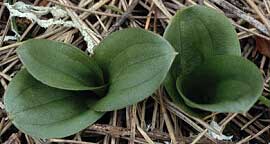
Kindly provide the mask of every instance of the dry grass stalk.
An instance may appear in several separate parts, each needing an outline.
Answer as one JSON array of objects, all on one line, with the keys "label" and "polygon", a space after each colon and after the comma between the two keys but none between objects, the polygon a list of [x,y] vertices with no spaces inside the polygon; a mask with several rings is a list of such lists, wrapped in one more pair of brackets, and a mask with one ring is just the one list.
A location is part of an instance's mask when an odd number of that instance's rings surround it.
[{"label": "dry grass stalk", "polygon": [[[234,142],[242,143],[251,142],[265,143],[269,142],[269,110],[261,105],[256,105],[247,115],[214,114],[202,120],[194,118],[186,114],[167,98],[164,91],[160,89],[157,96],[153,96],[154,100],[150,98],[139,104],[130,107],[126,109],[113,112],[110,117],[110,125],[106,124],[96,124],[70,138],[62,139],[51,139],[47,143],[72,143],[77,144],[108,143],[117,144],[122,142],[137,143],[159,143],[171,141],[175,143],[231,143],[213,139],[205,131],[210,130],[218,132],[209,125],[209,120],[214,119],[221,124],[225,132],[230,128],[239,133],[244,133],[244,136],[233,133],[237,139]],[[252,41],[254,36],[259,36],[269,41],[269,12],[270,2],[266,0],[255,0],[257,1],[245,0],[238,1],[232,0],[206,0],[202,1],[192,0],[185,1],[181,0],[103,0],[95,2],[91,0],[82,0],[79,2],[72,0],[35,0],[32,5],[38,5],[42,2],[48,6],[57,4],[67,9],[69,15],[66,19],[70,18],[84,25],[90,29],[93,40],[97,43],[112,31],[126,27],[139,27],[153,31],[162,34],[171,17],[177,10],[189,5],[202,4],[216,9],[233,18],[232,23],[238,31],[239,38],[243,46],[242,52],[243,56],[255,61],[263,72],[265,79],[269,79],[269,70],[270,64],[269,59],[261,55],[254,49],[255,45]],[[21,33],[21,38],[17,41],[11,41],[3,42],[3,37],[11,34],[8,17],[5,7],[1,2],[0,15],[0,33],[2,37],[0,41],[0,80],[3,93],[12,77],[21,66],[15,51],[23,42],[31,37],[38,39],[42,38],[63,41],[74,45],[85,50],[85,42],[77,29],[58,26],[52,26],[45,30],[34,23],[26,26]],[[29,144],[39,144],[39,141],[33,139],[29,136],[15,132],[11,122],[7,118],[2,101],[0,101],[0,113],[1,117],[0,128],[1,136],[4,136],[3,142],[21,141],[23,138]],[[268,84],[265,84],[265,90],[264,95],[269,95]],[[94,137],[91,141],[86,137]],[[191,133],[196,135],[191,137]]]}]

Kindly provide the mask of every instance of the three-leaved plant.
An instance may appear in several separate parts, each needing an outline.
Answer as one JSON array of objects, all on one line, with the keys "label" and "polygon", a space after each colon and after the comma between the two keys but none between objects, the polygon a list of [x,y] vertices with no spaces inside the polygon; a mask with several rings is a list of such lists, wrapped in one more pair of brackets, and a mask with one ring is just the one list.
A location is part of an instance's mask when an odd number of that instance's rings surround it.
[{"label": "three-leaved plant", "polygon": [[120,109],[140,101],[151,95],[161,84],[170,68],[176,53],[172,46],[163,38],[153,33],[140,29],[132,28],[123,30],[113,33],[104,39],[95,49],[95,54],[90,57],[77,48],[71,45],[59,42],[48,40],[29,40],[23,43],[17,50],[18,55],[25,67],[18,72],[9,85],[5,94],[4,99],[5,106],[9,117],[17,128],[29,135],[40,138],[53,138],[69,136],[89,126],[99,119],[105,112]]},{"label": "three-leaved plant", "polygon": [[241,51],[239,42],[235,31],[229,20],[222,14],[212,9],[201,6],[192,6],[179,11],[173,18],[166,30],[164,36],[164,38],[168,40],[178,53],[166,78],[164,84],[168,94],[177,105],[185,112],[191,115],[199,117],[204,116],[210,112],[234,112],[243,113],[247,111],[251,108],[261,95],[263,90],[263,80],[259,70],[253,63],[246,59],[241,57]]}]

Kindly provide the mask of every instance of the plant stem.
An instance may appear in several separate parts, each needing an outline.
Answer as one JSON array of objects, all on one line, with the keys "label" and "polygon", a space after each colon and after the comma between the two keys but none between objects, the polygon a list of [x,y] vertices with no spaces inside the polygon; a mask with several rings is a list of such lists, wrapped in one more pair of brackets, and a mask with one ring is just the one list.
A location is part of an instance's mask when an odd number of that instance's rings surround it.
[{"label": "plant stem", "polygon": [[260,102],[261,103],[268,107],[270,107],[270,100],[264,96],[260,96],[259,100]]}]

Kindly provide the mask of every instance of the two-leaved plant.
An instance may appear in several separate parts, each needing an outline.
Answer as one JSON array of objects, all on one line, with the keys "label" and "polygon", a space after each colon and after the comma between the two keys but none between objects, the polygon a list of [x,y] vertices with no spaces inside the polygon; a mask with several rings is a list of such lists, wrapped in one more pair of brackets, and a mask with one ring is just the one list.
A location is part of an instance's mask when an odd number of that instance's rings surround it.
[{"label": "two-leaved plant", "polygon": [[235,31],[229,20],[222,14],[212,9],[201,6],[193,6],[180,11],[176,14],[167,28],[163,37],[168,40],[178,53],[175,59],[164,83],[166,89],[169,95],[172,99],[182,110],[191,115],[199,117],[204,116],[210,112],[233,112],[244,113],[250,109],[262,94],[263,86],[263,80],[259,70],[253,63],[246,59],[241,57],[240,45]]},{"label": "two-leaved plant", "polygon": [[40,138],[52,138],[69,136],[89,126],[99,119],[105,112],[119,109],[138,102],[151,95],[159,86],[165,78],[176,54],[175,50],[172,47],[165,39],[151,32],[140,29],[131,28],[116,32],[105,38],[95,49],[95,53],[91,58],[77,48],[71,45],[59,42],[48,40],[29,40],[22,44],[17,50],[18,56],[26,68],[18,72],[9,85],[4,97],[4,103],[10,119],[16,127],[27,134]]},{"label": "two-leaved plant", "polygon": [[9,85],[4,97],[4,101],[9,117],[17,128],[30,135],[41,138],[47,138],[64,137],[75,133],[94,123],[106,112],[122,108],[140,101],[151,95],[165,79],[164,83],[167,93],[178,106],[185,112],[196,117],[200,117],[213,112],[246,112],[257,100],[263,91],[263,81],[260,72],[253,63],[241,57],[239,41],[233,27],[225,16],[211,9],[200,6],[193,6],[180,11],[176,14],[167,28],[163,38],[153,33],[140,29],[127,29],[116,32],[104,39],[95,49],[95,53],[91,58],[75,47],[68,44],[46,40],[29,40],[19,47],[17,52],[26,69],[22,69],[13,79]]}]

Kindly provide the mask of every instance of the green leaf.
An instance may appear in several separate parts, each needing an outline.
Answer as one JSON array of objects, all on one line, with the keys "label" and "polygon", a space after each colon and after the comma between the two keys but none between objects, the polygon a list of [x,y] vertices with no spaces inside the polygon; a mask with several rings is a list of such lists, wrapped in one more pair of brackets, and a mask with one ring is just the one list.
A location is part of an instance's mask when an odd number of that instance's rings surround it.
[{"label": "green leaf", "polygon": [[172,74],[175,79],[179,74],[183,75],[187,74],[193,70],[197,66],[202,63],[204,59],[210,56],[217,55],[222,55],[226,54],[233,55],[241,55],[239,42],[235,31],[229,20],[222,14],[212,9],[201,6],[193,6],[178,12],[173,18],[169,25],[166,29],[164,36],[171,44],[176,50],[180,54],[176,56],[176,58],[172,66]]},{"label": "green leaf", "polygon": [[270,100],[264,96],[260,96],[259,99],[260,104],[262,104],[268,107],[270,107]]},{"label": "green leaf", "polygon": [[177,88],[176,87],[175,81],[172,77],[170,73],[168,73],[168,74],[165,81],[164,80],[164,85],[166,90],[168,94],[172,99],[175,104],[182,110],[187,114],[200,118],[202,118],[210,114],[211,113],[202,110],[193,108],[186,105],[184,101],[178,92]]},{"label": "green leaf", "polygon": [[85,54],[81,51],[75,47],[71,45],[59,42],[48,40],[37,39],[33,40],[29,40],[22,45],[18,48],[17,52],[21,60],[27,69],[35,78],[43,83],[52,87],[63,89],[72,90],[92,90],[101,88],[104,85],[103,74],[101,70],[98,65]]},{"label": "green leaf", "polygon": [[97,62],[102,68],[106,78],[108,80],[109,86],[107,95],[96,103],[95,109],[99,111],[109,111],[122,108],[140,101],[151,95],[160,85],[164,79],[176,54],[174,50],[166,40],[156,34],[140,29],[131,28],[119,31],[112,34],[102,41],[95,50],[95,55],[94,57]]},{"label": "green leaf", "polygon": [[208,59],[201,65],[196,68],[193,72],[188,75],[182,77],[180,76],[177,80],[177,88],[182,97],[187,105],[191,107],[214,112],[237,112],[242,113],[248,111],[255,103],[261,95],[263,90],[263,79],[260,72],[255,64],[244,58],[237,56],[224,55],[222,56],[218,56],[212,57]]},{"label": "green leaf", "polygon": [[104,113],[94,111],[89,106],[96,102],[96,99],[90,94],[83,93],[79,93],[75,91],[69,91],[53,88],[48,86],[41,83],[35,79],[24,69],[16,75],[9,85],[7,90],[4,96],[4,101],[7,113],[10,119],[16,127],[27,134],[40,138],[52,138],[63,137],[71,135],[76,133],[90,125],[100,118]]},{"label": "green leaf", "polygon": [[191,109],[186,106],[181,97],[177,92],[176,85],[176,80],[178,76],[186,75],[193,71],[198,66],[207,58],[212,56],[219,55],[235,55],[239,56],[241,55],[239,42],[235,31],[229,20],[222,14],[212,9],[201,6],[192,6],[177,12],[175,16],[172,19],[164,34],[164,36],[171,44],[179,54],[177,55],[167,76],[164,83],[166,89],[169,95],[177,105],[183,109],[183,110],[192,115],[201,115],[202,113],[195,112]]}]

